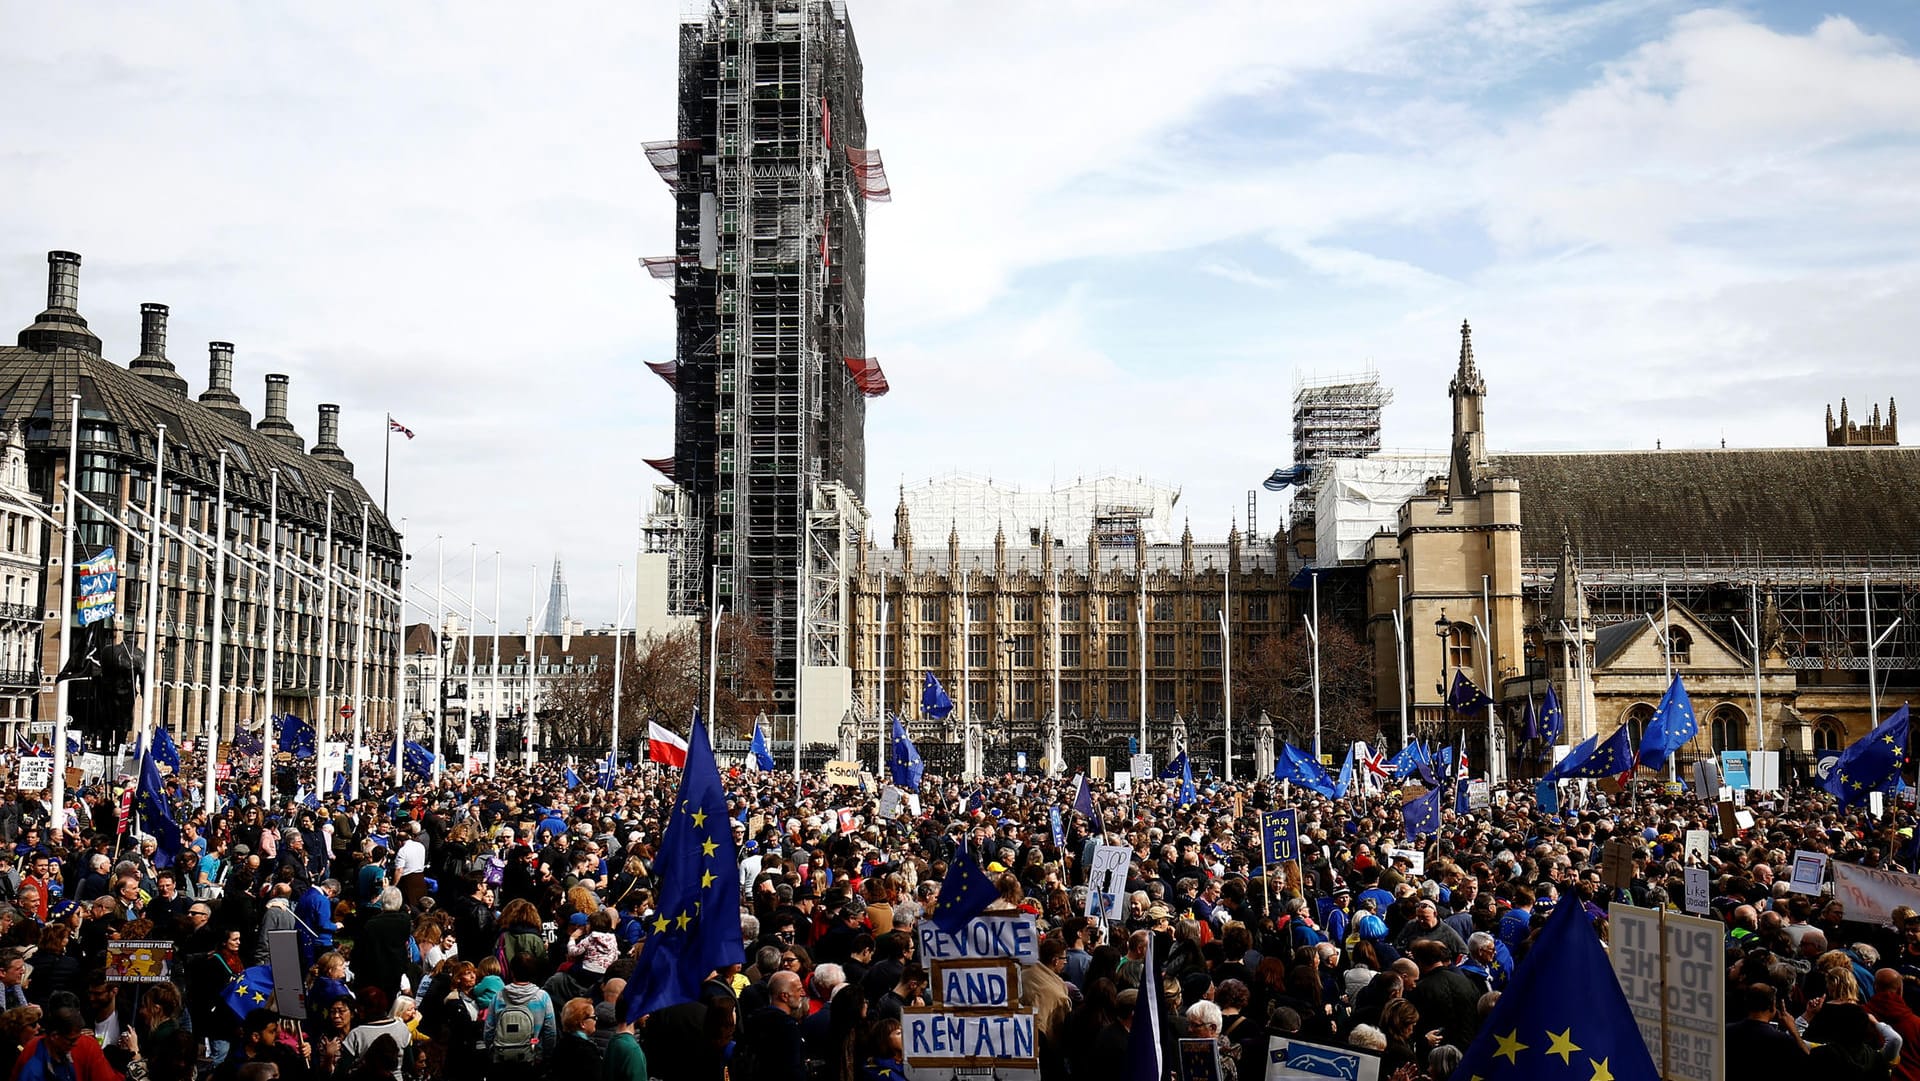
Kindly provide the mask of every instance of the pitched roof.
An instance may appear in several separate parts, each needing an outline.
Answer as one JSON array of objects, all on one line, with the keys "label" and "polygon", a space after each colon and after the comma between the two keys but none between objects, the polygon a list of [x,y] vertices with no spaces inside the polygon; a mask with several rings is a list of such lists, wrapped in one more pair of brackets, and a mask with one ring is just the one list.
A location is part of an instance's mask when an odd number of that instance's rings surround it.
[{"label": "pitched roof", "polygon": [[1554,565],[1558,559],[1564,531],[1585,564],[1610,557],[1761,556],[1805,558],[1911,555],[1920,524],[1920,449],[1883,447],[1743,450],[1685,450],[1495,455],[1488,475],[1514,477],[1520,481],[1523,557],[1529,564]]},{"label": "pitched roof", "polygon": [[80,394],[82,418],[109,421],[116,429],[86,444],[106,452],[151,462],[158,425],[167,425],[167,472],[174,477],[186,476],[210,490],[216,485],[220,450],[229,451],[228,484],[230,495],[264,506],[270,497],[270,469],[281,469],[281,513],[317,523],[323,517],[326,491],[335,492],[335,529],[357,528],[360,503],[369,504],[369,543],[390,554],[398,548],[398,536],[365,489],[351,476],[229,419],[195,401],[175,396],[159,385],[101,357],[66,349],[48,352],[0,344],[0,420],[21,422],[32,450],[66,448],[69,437],[69,394]]}]

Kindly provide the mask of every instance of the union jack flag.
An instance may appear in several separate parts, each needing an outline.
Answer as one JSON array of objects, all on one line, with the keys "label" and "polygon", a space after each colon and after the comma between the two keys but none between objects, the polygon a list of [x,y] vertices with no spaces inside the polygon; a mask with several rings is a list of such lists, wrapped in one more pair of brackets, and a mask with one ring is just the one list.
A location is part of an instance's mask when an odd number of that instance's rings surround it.
[{"label": "union jack flag", "polygon": [[389,431],[401,434],[410,440],[414,438],[415,433],[409,428],[401,424],[390,416],[388,416]]}]

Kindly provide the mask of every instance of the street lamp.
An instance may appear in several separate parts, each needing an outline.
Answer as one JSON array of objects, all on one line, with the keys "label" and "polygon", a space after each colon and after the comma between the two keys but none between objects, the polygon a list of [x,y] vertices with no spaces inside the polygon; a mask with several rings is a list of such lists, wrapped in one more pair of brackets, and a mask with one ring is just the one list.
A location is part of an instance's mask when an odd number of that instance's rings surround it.
[{"label": "street lamp", "polygon": [[1013,718],[1013,664],[1016,645],[1016,640],[1011,634],[1003,638],[1002,647],[1007,660],[1005,666],[1007,692],[1005,702],[1004,719],[1010,723]]},{"label": "street lamp", "polygon": [[1435,632],[1441,643],[1441,677],[1438,688],[1444,706],[1448,690],[1449,658],[1449,641],[1452,631],[1452,626],[1443,608],[1435,623]]}]

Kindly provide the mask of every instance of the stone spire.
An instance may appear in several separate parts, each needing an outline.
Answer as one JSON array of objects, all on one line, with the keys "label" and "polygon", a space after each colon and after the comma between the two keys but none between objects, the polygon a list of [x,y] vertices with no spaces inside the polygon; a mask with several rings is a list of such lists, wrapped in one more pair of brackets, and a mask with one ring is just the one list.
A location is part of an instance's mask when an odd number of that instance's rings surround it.
[{"label": "stone spire", "polygon": [[950,523],[950,531],[947,541],[950,568],[957,568],[960,562],[960,539],[957,529],[957,522]]},{"label": "stone spire", "polygon": [[1043,586],[1051,580],[1053,568],[1054,557],[1053,550],[1054,546],[1050,522],[1044,523],[1040,537],[1040,563]]},{"label": "stone spire", "polygon": [[1228,535],[1228,572],[1237,574],[1240,570],[1241,562],[1242,535],[1238,529],[1236,520]]},{"label": "stone spire", "polygon": [[1194,555],[1192,534],[1189,519],[1185,526],[1181,540],[1182,558],[1182,575],[1190,576],[1193,572]]},{"label": "stone spire", "polygon": [[1453,499],[1476,495],[1479,476],[1487,463],[1484,434],[1484,400],[1487,388],[1478,370],[1472,347],[1470,325],[1464,320],[1461,327],[1461,348],[1456,372],[1448,387],[1453,406],[1453,424],[1448,494]]},{"label": "stone spire", "polygon": [[896,506],[894,522],[893,547],[905,551],[911,551],[911,532],[909,512],[904,500],[904,489]]},{"label": "stone spire", "polygon": [[1588,611],[1580,583],[1569,532],[1563,530],[1563,546],[1559,564],[1544,618],[1550,630],[1558,630],[1558,623],[1564,621],[1570,626],[1576,625],[1586,617]]},{"label": "stone spire", "polygon": [[996,577],[1004,575],[1006,564],[1006,536],[1003,522],[997,528],[994,544],[994,561]]}]

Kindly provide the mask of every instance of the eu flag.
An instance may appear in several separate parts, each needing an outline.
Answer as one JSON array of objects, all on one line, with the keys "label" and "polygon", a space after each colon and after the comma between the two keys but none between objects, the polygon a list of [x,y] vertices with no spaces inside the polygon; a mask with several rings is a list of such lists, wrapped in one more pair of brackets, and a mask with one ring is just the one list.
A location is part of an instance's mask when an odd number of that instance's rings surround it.
[{"label": "eu flag", "polygon": [[892,783],[902,788],[917,791],[924,772],[924,762],[916,747],[908,735],[900,718],[896,715],[892,722],[892,741],[889,765]]},{"label": "eu flag", "polygon": [[1353,763],[1355,748],[1350,745],[1349,751],[1342,764],[1340,772],[1335,782],[1335,799],[1344,799],[1353,781]]},{"label": "eu flag", "polygon": [[925,672],[922,700],[923,711],[927,717],[936,720],[946,720],[954,710],[954,703],[937,678],[931,671]]},{"label": "eu flag", "polygon": [[1553,687],[1549,684],[1538,717],[1538,726],[1541,739],[1556,743],[1564,731],[1565,721],[1564,713]]},{"label": "eu flag", "polygon": [[1095,818],[1096,811],[1087,777],[1083,773],[1076,776],[1075,794],[1072,806],[1072,810],[1087,817],[1090,821]]},{"label": "eu flag", "polygon": [[404,745],[404,767],[407,772],[424,777],[430,775],[434,760],[432,753],[417,742],[409,740]]},{"label": "eu flag", "polygon": [[1334,781],[1321,764],[1306,753],[1283,742],[1276,757],[1274,780],[1291,782],[1307,789],[1332,798],[1336,791]]},{"label": "eu flag", "polygon": [[1404,804],[1402,811],[1405,836],[1410,842],[1422,836],[1438,836],[1442,829],[1441,789],[1435,787],[1425,795]]},{"label": "eu flag", "polygon": [[140,756],[136,791],[129,809],[138,830],[156,838],[157,848],[154,862],[157,867],[170,867],[179,856],[183,848],[180,830],[172,816],[151,749]]},{"label": "eu flag", "polygon": [[257,1009],[269,1008],[274,996],[274,984],[271,967],[266,964],[247,968],[235,976],[228,984],[223,997],[225,1004],[243,1019]]},{"label": "eu flag", "polygon": [[571,791],[579,787],[582,781],[570,763],[564,771],[564,781],[568,790]]},{"label": "eu flag", "polygon": [[970,851],[964,845],[955,851],[937,896],[939,904],[930,920],[944,933],[951,936],[960,934],[968,923],[998,899],[998,889],[980,868]]},{"label": "eu flag", "polygon": [[1562,903],[1555,908],[1452,1076],[1456,1078],[1480,1077],[1488,1081],[1519,1081],[1544,1078],[1596,1078],[1614,1081],[1658,1081],[1659,1073],[1641,1036],[1630,1007],[1582,904]]},{"label": "eu flag", "polygon": [[1477,687],[1464,669],[1456,669],[1452,686],[1447,698],[1447,704],[1458,713],[1465,714],[1479,713],[1495,703]]},{"label": "eu flag", "polygon": [[1909,736],[1909,707],[1903,705],[1866,736],[1847,747],[1833,764],[1822,786],[1840,800],[1843,809],[1854,804],[1866,802],[1869,793],[1882,789],[1896,777],[1905,760]]},{"label": "eu flag", "polygon": [[314,729],[309,723],[291,713],[279,717],[279,730],[276,751],[290,754],[297,759],[310,759],[316,754]]},{"label": "eu flag", "polygon": [[1675,675],[1645,731],[1639,751],[1639,764],[1657,770],[1665,766],[1670,755],[1693,738],[1698,733],[1698,725],[1688,693],[1680,676]]},{"label": "eu flag", "polygon": [[1398,781],[1415,771],[1418,762],[1418,743],[1409,743],[1386,764],[1393,780]]},{"label": "eu flag", "polygon": [[1522,722],[1525,740],[1532,741],[1541,739],[1541,731],[1538,716],[1530,695],[1523,709]]},{"label": "eu flag", "polygon": [[701,984],[714,969],[746,961],[741,937],[739,870],[727,812],[727,803],[703,721],[696,715],[688,740],[688,753],[678,792],[667,819],[653,871],[660,883],[655,911],[642,952],[618,1004],[620,1016],[629,1023],[662,1007],[696,1001]]},{"label": "eu flag", "polygon": [[180,757],[177,745],[165,725],[156,725],[153,731],[151,741],[151,754],[157,765],[165,767],[168,774],[177,774],[180,767]]},{"label": "eu flag", "polygon": [[1556,766],[1550,775],[1557,778],[1595,778],[1615,776],[1633,769],[1634,761],[1629,730],[1624,725],[1605,741],[1599,741],[1597,735],[1579,746]]},{"label": "eu flag", "polygon": [[753,732],[751,747],[751,754],[757,768],[763,771],[772,771],[777,767],[767,741],[765,729],[756,722]]},{"label": "eu flag", "polygon": [[600,787],[610,792],[614,787],[617,770],[614,751],[610,749],[605,759],[598,765],[598,780]]},{"label": "eu flag", "polygon": [[1174,756],[1162,770],[1160,775],[1161,779],[1169,780],[1182,777],[1189,768],[1187,752],[1183,750],[1178,755]]},{"label": "eu flag", "polygon": [[1196,802],[1197,794],[1192,778],[1190,760],[1184,751],[1179,757],[1181,769],[1181,785],[1178,797],[1178,806],[1184,807]]}]

